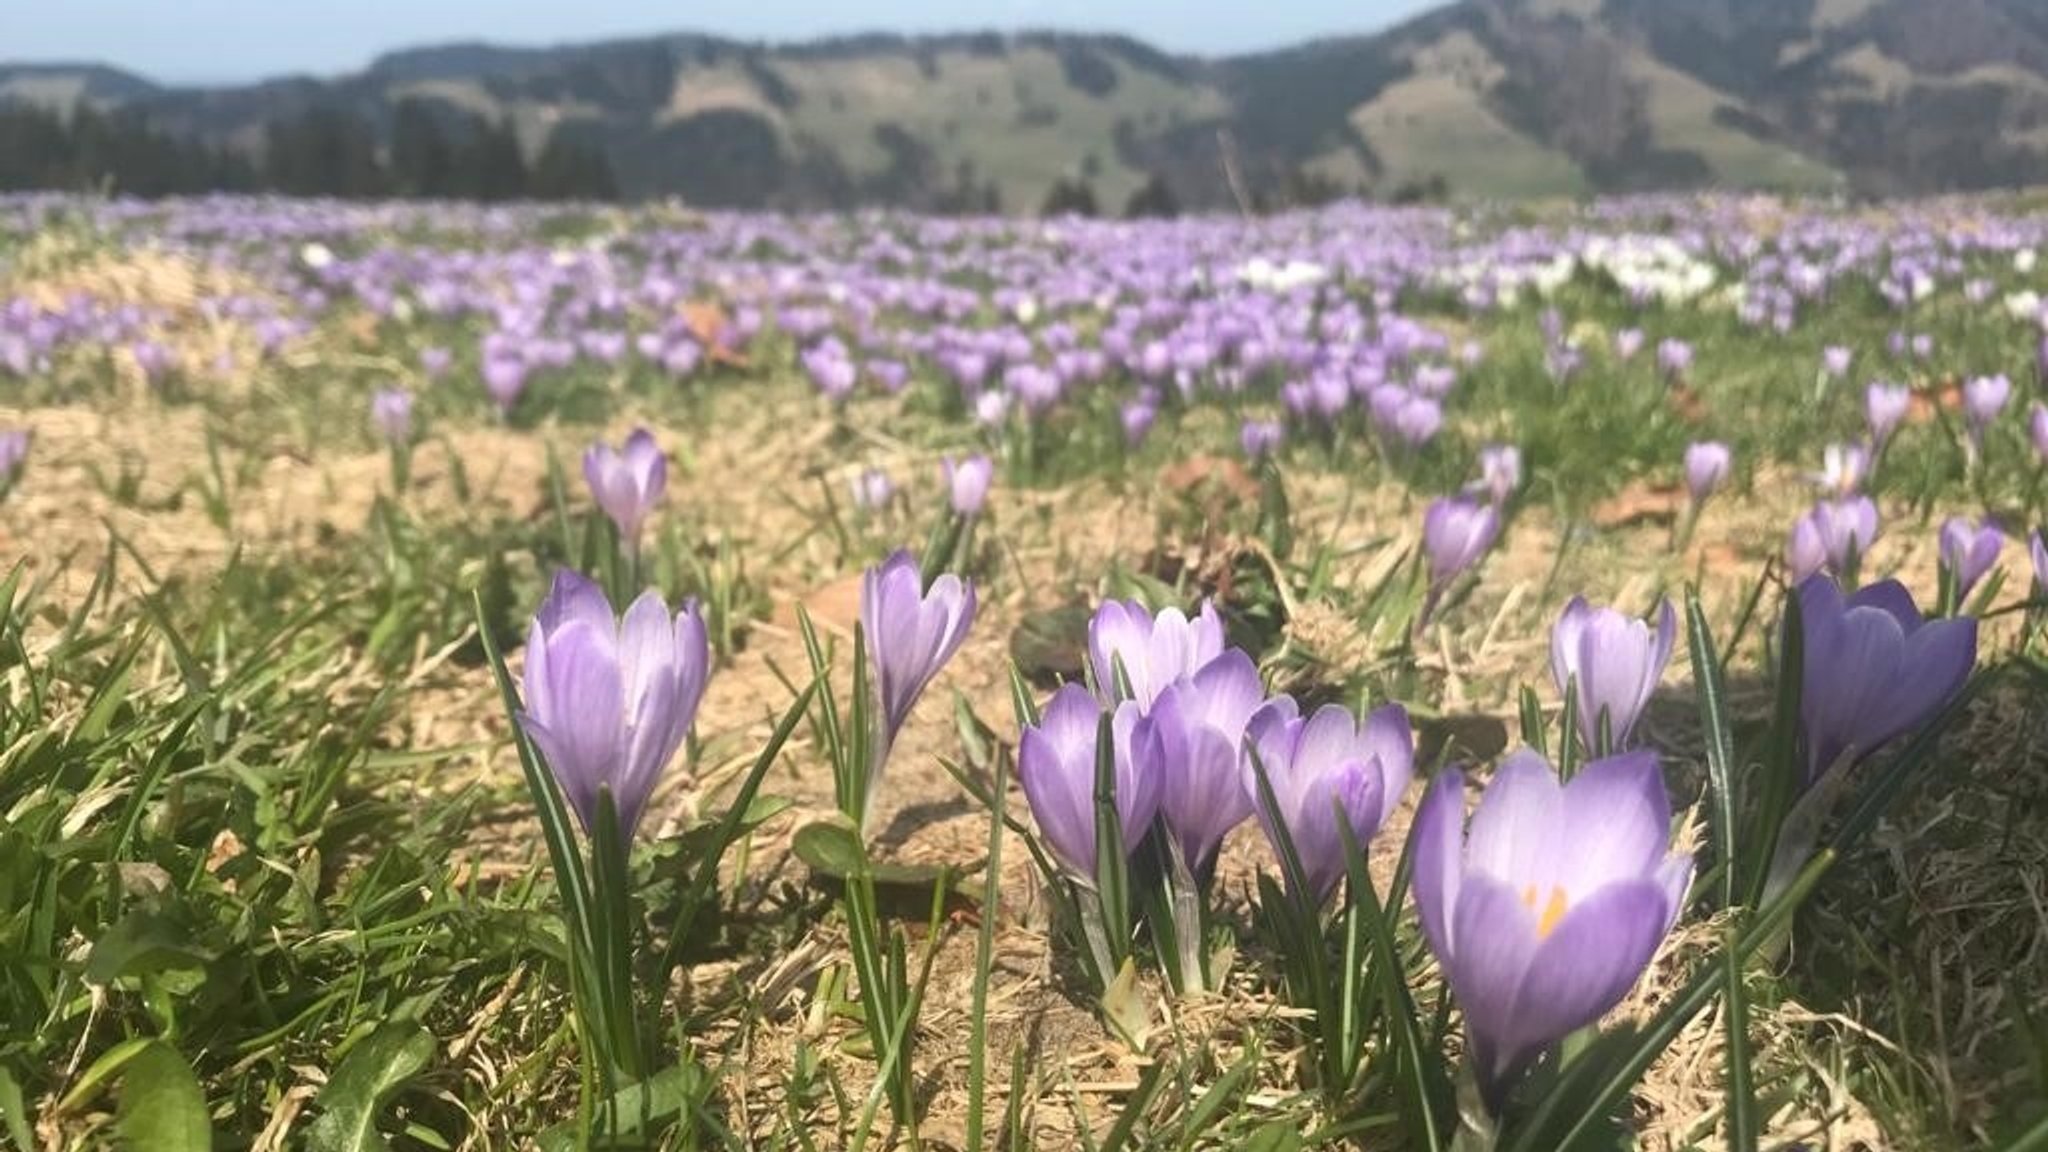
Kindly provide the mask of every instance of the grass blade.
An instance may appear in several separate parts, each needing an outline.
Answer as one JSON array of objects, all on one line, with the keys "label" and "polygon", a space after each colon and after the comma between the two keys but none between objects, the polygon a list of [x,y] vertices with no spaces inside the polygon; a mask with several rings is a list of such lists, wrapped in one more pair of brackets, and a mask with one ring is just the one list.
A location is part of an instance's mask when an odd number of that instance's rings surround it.
[{"label": "grass blade", "polygon": [[1737,899],[1737,878],[1734,863],[1738,858],[1737,817],[1732,741],[1725,711],[1723,670],[1696,586],[1688,586],[1685,601],[1688,646],[1699,704],[1710,787],[1712,794],[1713,837],[1721,862],[1721,906],[1733,907]]}]

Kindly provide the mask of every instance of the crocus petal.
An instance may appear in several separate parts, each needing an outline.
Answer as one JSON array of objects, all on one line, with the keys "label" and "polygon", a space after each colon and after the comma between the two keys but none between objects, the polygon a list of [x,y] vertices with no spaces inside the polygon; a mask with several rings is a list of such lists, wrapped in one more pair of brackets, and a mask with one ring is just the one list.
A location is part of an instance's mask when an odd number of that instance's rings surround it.
[{"label": "crocus petal", "polygon": [[545,634],[552,635],[572,621],[580,621],[595,629],[609,631],[616,627],[616,619],[609,601],[598,585],[571,569],[559,568],[555,573],[549,595],[545,598],[535,618]]},{"label": "crocus petal", "polygon": [[1464,862],[1465,781],[1461,772],[1450,768],[1436,775],[1420,803],[1410,832],[1414,856],[1413,895],[1421,925],[1433,952],[1440,958],[1455,955],[1454,913],[1461,895]]},{"label": "crocus petal", "polygon": [[1462,879],[1461,890],[1452,913],[1455,947],[1444,964],[1451,987],[1465,1016],[1467,1033],[1480,1063],[1483,1080],[1497,1083],[1505,1079],[1529,1030],[1515,1025],[1516,998],[1538,947],[1537,921],[1513,885],[1469,871]]},{"label": "crocus petal", "polygon": [[1039,724],[1022,730],[1018,753],[1018,779],[1041,835],[1056,857],[1076,876],[1093,879],[1096,864],[1093,794],[1094,778],[1094,748],[1101,709],[1092,696],[1077,685],[1068,685],[1057,692],[1041,713]]},{"label": "crocus petal", "polygon": [[[1648,880],[1605,886],[1570,909],[1524,960],[1526,966],[1507,1012],[1490,1020],[1483,1012],[1486,1006],[1465,1001],[1468,1022],[1484,1033],[1491,1022],[1501,1029],[1490,1038],[1495,1078],[1511,1077],[1550,1044],[1596,1021],[1620,1002],[1643,972],[1666,932],[1667,897],[1662,887]],[[1497,906],[1501,892],[1488,894]],[[1503,958],[1514,954],[1503,945]]]},{"label": "crocus petal", "polygon": [[1642,877],[1665,859],[1670,838],[1671,807],[1656,753],[1641,749],[1588,763],[1562,789],[1561,834],[1569,843],[1569,850],[1559,854],[1560,867],[1554,882],[1570,893],[1590,892],[1608,883]]},{"label": "crocus petal", "polygon": [[1466,856],[1467,874],[1482,874],[1548,889],[1555,874],[1557,856],[1570,846],[1558,843],[1559,821],[1563,811],[1563,794],[1554,771],[1533,751],[1522,749],[1510,755],[1495,772],[1471,821]]},{"label": "crocus petal", "polygon": [[594,816],[597,787],[620,768],[624,689],[611,635],[615,626],[608,621],[602,632],[579,620],[547,635],[543,642],[548,653],[543,659],[545,686],[540,696],[553,711],[548,715],[530,714],[541,723],[549,766],[588,828]]}]

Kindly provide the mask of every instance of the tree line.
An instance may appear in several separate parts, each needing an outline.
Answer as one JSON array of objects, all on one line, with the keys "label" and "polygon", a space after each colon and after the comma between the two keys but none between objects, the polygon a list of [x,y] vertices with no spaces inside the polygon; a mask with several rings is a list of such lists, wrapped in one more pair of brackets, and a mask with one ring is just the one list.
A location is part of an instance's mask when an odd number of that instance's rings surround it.
[{"label": "tree line", "polygon": [[356,198],[408,197],[483,200],[610,200],[620,193],[603,149],[558,128],[529,161],[510,123],[410,98],[394,105],[387,134],[381,138],[371,123],[343,108],[317,105],[267,123],[260,155],[251,155],[164,130],[136,110],[101,111],[82,104],[67,113],[28,104],[0,102],[0,191],[96,191],[149,198],[220,191]]}]

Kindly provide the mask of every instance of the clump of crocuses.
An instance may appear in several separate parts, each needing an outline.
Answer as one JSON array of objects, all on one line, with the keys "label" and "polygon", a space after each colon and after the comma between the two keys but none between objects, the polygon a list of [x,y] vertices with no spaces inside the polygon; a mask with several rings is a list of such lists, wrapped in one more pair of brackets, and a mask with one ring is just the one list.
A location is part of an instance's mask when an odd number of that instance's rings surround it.
[{"label": "clump of crocuses", "polygon": [[1555,1043],[1600,1019],[1626,996],[1676,922],[1694,872],[1691,856],[1671,853],[1670,803],[1657,758],[1647,750],[1592,761],[1564,784],[1541,756],[1526,749],[1507,757],[1488,786],[1466,829],[1464,774],[1452,768],[1437,776],[1418,810],[1413,834],[1414,896],[1422,927],[1464,1015],[1468,1063],[1486,1107],[1498,1116],[1518,1078]]},{"label": "clump of crocuses", "polygon": [[1585,748],[1594,756],[1627,747],[1635,726],[1660,681],[1676,640],[1675,612],[1668,600],[1661,604],[1654,633],[1647,623],[1609,608],[1596,608],[1577,596],[1567,606],[1552,632],[1551,659],[1554,680],[1560,695],[1569,693]]},{"label": "clump of crocuses", "polygon": [[1786,552],[1787,565],[1794,581],[1803,581],[1825,568],[1852,586],[1862,559],[1878,534],[1878,514],[1875,504],[1867,497],[1856,497],[1820,501],[1794,525]]}]

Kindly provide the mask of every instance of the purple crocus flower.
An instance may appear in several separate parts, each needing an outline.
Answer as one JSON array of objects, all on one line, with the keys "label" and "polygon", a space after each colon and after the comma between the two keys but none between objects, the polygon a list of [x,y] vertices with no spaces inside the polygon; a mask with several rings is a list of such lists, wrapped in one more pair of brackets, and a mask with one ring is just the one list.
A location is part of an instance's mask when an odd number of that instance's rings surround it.
[{"label": "purple crocus flower", "polygon": [[371,422],[381,437],[394,447],[404,447],[412,441],[414,397],[404,389],[390,388],[377,391],[371,399]]},{"label": "purple crocus flower", "polygon": [[976,395],[973,406],[977,422],[986,427],[998,428],[1006,422],[1011,403],[1011,394],[995,388]]},{"label": "purple crocus flower", "polygon": [[1870,458],[1868,450],[1860,444],[1831,444],[1824,449],[1822,471],[1811,476],[1821,488],[1838,497],[1849,496],[1861,488],[1869,470]]},{"label": "purple crocus flower", "polygon": [[1146,439],[1156,419],[1157,409],[1155,405],[1139,401],[1134,401],[1123,406],[1120,411],[1120,423],[1126,446],[1135,449]]},{"label": "purple crocus flower", "polygon": [[[1053,856],[1077,880],[1091,884],[1096,880],[1097,850],[1095,795],[1097,743],[1102,704],[1082,686],[1071,684],[1062,687],[1044,708],[1037,725],[1024,728],[1018,742],[1017,777],[1042,836]],[[1153,822],[1160,801],[1157,780],[1132,754],[1132,743],[1141,720],[1137,704],[1127,701],[1117,708],[1111,720],[1115,753],[1115,802],[1120,824],[1120,839],[1127,853],[1138,845]]]},{"label": "purple crocus flower", "polygon": [[1147,736],[1139,753],[1160,788],[1160,813],[1186,867],[1198,878],[1208,871],[1226,833],[1252,814],[1251,797],[1243,790],[1238,758],[1248,722],[1266,699],[1256,667],[1244,652],[1232,648],[1197,671],[1193,677],[1175,681],[1160,692],[1147,717]]},{"label": "purple crocus flower", "polygon": [[1809,784],[1840,762],[1858,762],[1895,738],[1918,727],[1934,717],[1960,689],[1976,662],[1977,622],[1970,617],[1924,621],[1905,588],[1895,580],[1880,581],[1845,598],[1833,580],[1816,575],[1799,585],[1803,645],[1801,715],[1807,750],[1807,780]]},{"label": "purple crocus flower", "polygon": [[[867,651],[885,724],[882,734],[884,749],[892,743],[920,695],[963,642],[973,622],[977,608],[974,587],[953,573],[941,574],[926,587],[917,562],[907,551],[898,550],[879,566],[869,569],[863,579],[860,613]],[[871,788],[880,775],[879,759],[873,770]]]},{"label": "purple crocus flower", "polygon": [[1878,514],[1875,504],[1867,497],[1820,501],[1795,526],[1787,560],[1795,580],[1804,580],[1818,570],[1816,565],[1809,566],[1815,556],[1835,573],[1846,574],[1869,550],[1878,533]]},{"label": "purple crocus flower", "polygon": [[1614,343],[1615,353],[1618,359],[1625,362],[1631,360],[1639,352],[1645,341],[1645,334],[1639,329],[1623,329],[1616,334]]},{"label": "purple crocus flower", "polygon": [[1670,337],[1660,342],[1657,352],[1658,363],[1661,370],[1671,377],[1681,376],[1688,371],[1693,362],[1694,354],[1692,347],[1686,342]]},{"label": "purple crocus flower", "polygon": [[175,361],[170,351],[162,345],[150,340],[141,340],[134,343],[130,349],[132,357],[145,382],[153,385],[161,383],[171,372],[175,366]]},{"label": "purple crocus flower", "polygon": [[1488,786],[1466,832],[1464,774],[1454,769],[1439,774],[1420,805],[1413,830],[1414,896],[1422,928],[1463,1011],[1469,1052],[1486,1105],[1498,1115],[1515,1081],[1550,1045],[1599,1020],[1625,997],[1679,917],[1695,869],[1691,856],[1671,854],[1669,797],[1655,754],[1645,749],[1590,762],[1563,785],[1543,757],[1526,749],[1508,756]]},{"label": "purple crocus flower", "polygon": [[[1329,704],[1304,717],[1292,697],[1280,696],[1254,714],[1247,729],[1248,748],[1258,756],[1256,767],[1247,755],[1242,764],[1242,786],[1278,854],[1276,827],[1284,825],[1294,845],[1315,902],[1327,902],[1346,872],[1346,858],[1335,806],[1340,801],[1358,844],[1366,845],[1395,810],[1413,775],[1413,742],[1407,714],[1399,705],[1387,705],[1371,713],[1360,726],[1347,709]],[[1262,802],[1255,771],[1264,769],[1278,808],[1270,811]]]},{"label": "purple crocus flower", "polygon": [[2038,530],[2029,534],[2029,551],[2033,572],[2034,590],[2037,597],[2048,595],[2048,545],[2045,545],[2041,534]]},{"label": "purple crocus flower", "polygon": [[1148,713],[1162,692],[1174,682],[1190,678],[1224,652],[1225,641],[1223,625],[1212,604],[1205,601],[1193,620],[1172,606],[1154,615],[1135,601],[1104,600],[1089,625],[1089,654],[1098,692],[1106,702],[1115,698],[1115,669],[1120,667],[1140,710]]},{"label": "purple crocus flower", "polygon": [[2038,459],[2044,464],[2048,464],[2048,407],[2037,402],[2031,406],[2029,417],[2029,436]]},{"label": "purple crocus flower", "polygon": [[1582,597],[1573,598],[1552,630],[1551,661],[1554,680],[1561,695],[1575,684],[1577,722],[1587,749],[1598,749],[1603,714],[1612,749],[1627,747],[1632,729],[1659,684],[1675,643],[1675,614],[1668,600],[1661,604],[1656,632],[1652,634],[1647,623],[1609,608],[1594,608]]},{"label": "purple crocus flower", "polygon": [[1433,502],[1425,513],[1423,540],[1431,587],[1439,592],[1458,576],[1473,566],[1492,544],[1499,531],[1500,517],[1496,507],[1460,497],[1446,497]]},{"label": "purple crocus flower", "polygon": [[888,506],[894,495],[894,484],[885,471],[875,468],[868,468],[851,479],[851,494],[855,506],[867,512],[879,512]]},{"label": "purple crocus flower", "polygon": [[25,428],[0,428],[0,497],[4,495],[14,487],[24,470],[31,439],[31,432]]},{"label": "purple crocus flower", "polygon": [[421,349],[419,361],[422,372],[429,381],[437,380],[446,374],[452,365],[453,355],[447,348],[434,346]]},{"label": "purple crocus flower", "polygon": [[1725,482],[1732,465],[1730,449],[1725,443],[1713,441],[1690,444],[1684,454],[1684,466],[1687,488],[1694,507],[1700,506]]},{"label": "purple crocus flower", "polygon": [[1880,448],[1888,441],[1908,413],[1911,402],[1911,393],[1905,386],[1874,382],[1867,387],[1865,397],[1866,419],[1873,446]]},{"label": "purple crocus flower", "polygon": [[621,452],[602,442],[592,444],[584,454],[583,471],[596,502],[617,528],[620,538],[630,549],[637,546],[643,524],[666,489],[667,460],[650,431],[642,427],[629,435]]},{"label": "purple crocus flower", "polygon": [[982,512],[993,475],[993,462],[985,455],[975,455],[956,462],[950,457],[942,458],[942,473],[948,486],[951,507],[955,514],[964,517],[976,517]]},{"label": "purple crocus flower", "polygon": [[511,354],[488,354],[483,360],[481,372],[486,389],[501,413],[509,414],[520,398],[527,384],[529,372],[529,365],[519,356]]},{"label": "purple crocus flower", "polygon": [[1477,490],[1484,492],[1495,506],[1503,506],[1522,484],[1522,458],[1518,447],[1513,445],[1488,445],[1481,448],[1479,459],[1481,475]]},{"label": "purple crocus flower", "polygon": [[563,568],[534,619],[528,635],[523,682],[525,706],[519,721],[543,756],[588,833],[596,817],[600,787],[609,790],[617,807],[620,836],[632,837],[660,774],[687,737],[711,669],[704,625],[693,600],[672,617],[659,593],[648,589],[619,618],[599,586]]},{"label": "purple crocus flower", "polygon": [[1437,400],[1410,394],[1393,415],[1393,429],[1398,438],[1410,448],[1417,448],[1426,444],[1436,436],[1443,422],[1443,411]]},{"label": "purple crocus flower", "polygon": [[2011,381],[2004,375],[1971,378],[1964,386],[1962,402],[1965,419],[1974,440],[1980,440],[1983,432],[2002,411],[2010,398]]},{"label": "purple crocus flower", "polygon": [[817,389],[834,403],[844,401],[851,393],[857,381],[858,368],[835,344],[822,344],[801,353],[802,365]]},{"label": "purple crocus flower", "polygon": [[1822,359],[1822,370],[1824,375],[1831,379],[1838,379],[1848,373],[1853,357],[1852,349],[1840,346],[1830,346],[1824,349]]},{"label": "purple crocus flower", "polygon": [[1246,420],[1240,429],[1240,443],[1245,455],[1255,461],[1270,455],[1278,449],[1285,439],[1285,429],[1279,422],[1266,420]]},{"label": "purple crocus flower", "polygon": [[1960,517],[1953,517],[1944,522],[1939,535],[1940,564],[1954,582],[1956,602],[1962,601],[1997,562],[2004,544],[2004,536],[1997,526],[1988,521],[1977,527]]}]

